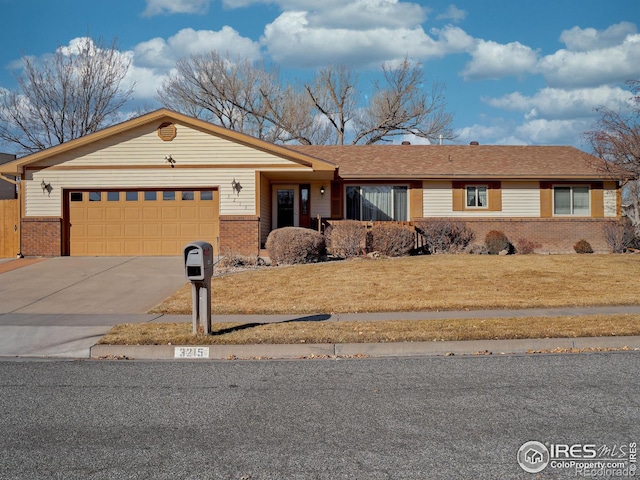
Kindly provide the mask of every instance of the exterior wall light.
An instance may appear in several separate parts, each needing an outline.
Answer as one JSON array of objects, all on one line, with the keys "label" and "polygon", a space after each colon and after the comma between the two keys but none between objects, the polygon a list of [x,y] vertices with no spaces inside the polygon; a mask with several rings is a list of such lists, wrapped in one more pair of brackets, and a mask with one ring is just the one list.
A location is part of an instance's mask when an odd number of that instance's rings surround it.
[{"label": "exterior wall light", "polygon": [[171,168],[174,168],[176,162],[175,159],[173,159],[171,154],[165,156],[165,161],[170,164]]},{"label": "exterior wall light", "polygon": [[236,191],[237,195],[239,196],[240,192],[243,187],[241,186],[240,182],[236,182],[235,177],[231,183],[232,189]]},{"label": "exterior wall light", "polygon": [[323,184],[320,189],[320,192],[321,196],[324,196],[325,192],[325,188]]}]

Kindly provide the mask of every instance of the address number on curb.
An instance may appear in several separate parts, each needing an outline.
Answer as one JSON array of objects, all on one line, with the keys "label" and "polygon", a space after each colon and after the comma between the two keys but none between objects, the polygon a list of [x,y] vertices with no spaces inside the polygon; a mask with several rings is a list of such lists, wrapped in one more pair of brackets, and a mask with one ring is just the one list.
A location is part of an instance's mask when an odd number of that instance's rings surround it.
[{"label": "address number on curb", "polygon": [[209,358],[209,347],[175,347],[174,352],[174,358],[179,359],[190,359]]}]

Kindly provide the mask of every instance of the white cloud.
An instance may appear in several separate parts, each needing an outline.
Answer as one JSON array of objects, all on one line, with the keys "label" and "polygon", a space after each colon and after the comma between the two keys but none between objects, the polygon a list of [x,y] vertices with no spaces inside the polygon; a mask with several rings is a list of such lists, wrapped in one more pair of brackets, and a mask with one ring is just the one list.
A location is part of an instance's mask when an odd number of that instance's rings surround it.
[{"label": "white cloud", "polygon": [[478,40],[475,46],[470,52],[472,59],[465,67],[462,73],[465,79],[494,79],[506,76],[518,76],[535,71],[539,56],[538,52],[529,47],[518,42],[514,42],[506,44],[500,44],[492,41]]},{"label": "white cloud", "polygon": [[585,52],[591,50],[613,47],[622,44],[627,36],[637,33],[637,28],[633,23],[627,22],[622,22],[611,26],[604,30],[599,30],[592,28],[583,29],[576,26],[569,30],[566,30],[561,33],[560,40],[566,45],[568,50],[573,51]]},{"label": "white cloud", "polygon": [[147,7],[146,8],[142,15],[145,16],[154,16],[162,14],[203,14],[207,13],[211,0],[146,0]]},{"label": "white cloud", "polygon": [[373,25],[368,29],[332,28],[314,25],[311,19],[313,15],[303,11],[290,11],[282,14],[275,20],[266,26],[261,40],[274,60],[284,66],[315,67],[320,65],[338,62],[356,67],[379,67],[382,62],[397,60],[407,56],[421,60],[442,57],[450,53],[463,51],[473,45],[473,39],[457,27],[449,26],[445,28],[432,30],[433,37],[429,35],[419,26],[412,28],[390,28],[386,26]]},{"label": "white cloud", "polygon": [[134,47],[135,63],[140,66],[169,68],[175,65],[176,61],[183,57],[215,50],[224,55],[228,54],[232,57],[240,57],[250,60],[256,60],[260,58],[260,48],[259,44],[246,37],[242,37],[237,31],[230,27],[226,26],[219,31],[184,29],[166,40],[158,37],[141,43]]},{"label": "white cloud", "polygon": [[623,82],[627,80],[640,77],[640,34],[632,34],[626,36],[622,42],[614,46],[587,51],[578,51],[560,50],[542,59],[538,67],[538,71],[543,74],[550,86],[590,86],[606,83]]},{"label": "white cloud", "polygon": [[444,13],[437,15],[437,20],[450,20],[454,22],[459,22],[465,19],[467,15],[466,11],[459,8],[452,4],[448,8]]},{"label": "white cloud", "polygon": [[532,96],[526,96],[518,92],[508,94],[499,98],[483,99],[489,105],[507,110],[523,112],[526,119],[542,118],[547,119],[564,119],[580,117],[594,117],[596,107],[605,106],[614,110],[625,107],[632,93],[619,87],[600,86],[602,87],[569,90],[550,88],[542,89]]},{"label": "white cloud", "polygon": [[592,124],[592,121],[587,119],[572,119],[558,120],[537,119],[525,122],[516,129],[517,138],[526,139],[528,144],[553,145],[576,145],[583,136],[584,132],[588,130]]}]

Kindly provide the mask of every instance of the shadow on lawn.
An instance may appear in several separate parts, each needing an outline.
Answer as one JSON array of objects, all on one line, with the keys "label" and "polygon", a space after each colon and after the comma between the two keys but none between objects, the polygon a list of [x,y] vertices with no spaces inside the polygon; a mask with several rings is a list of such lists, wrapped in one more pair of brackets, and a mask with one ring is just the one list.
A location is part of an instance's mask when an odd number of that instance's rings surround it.
[{"label": "shadow on lawn", "polygon": [[316,314],[297,318],[275,322],[266,322],[262,323],[258,322],[244,324],[235,326],[212,332],[211,336],[219,336],[234,332],[240,331],[261,326],[272,324],[281,324],[295,322],[318,322],[325,321],[331,318],[331,315],[325,314]]}]

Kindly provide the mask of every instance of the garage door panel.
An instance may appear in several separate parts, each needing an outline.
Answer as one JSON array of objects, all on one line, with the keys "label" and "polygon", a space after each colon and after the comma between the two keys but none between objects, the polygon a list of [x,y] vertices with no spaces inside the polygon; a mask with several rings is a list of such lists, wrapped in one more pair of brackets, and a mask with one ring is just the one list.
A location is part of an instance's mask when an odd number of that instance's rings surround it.
[{"label": "garage door panel", "polygon": [[88,239],[89,238],[104,238],[105,236],[105,225],[101,224],[88,224],[86,230]]},{"label": "garage door panel", "polygon": [[66,198],[69,215],[69,246],[71,255],[180,255],[185,244],[195,240],[203,240],[212,243],[216,248],[219,228],[219,197],[216,190],[211,195],[198,191],[185,193],[177,192],[164,192],[159,190],[140,192],[127,191],[113,192],[75,192],[72,202],[68,194]]},{"label": "garage door panel", "polygon": [[91,220],[95,221],[100,220],[104,220],[105,218],[105,212],[103,207],[101,206],[95,205],[96,208],[88,208],[86,214],[86,216],[87,220]]},{"label": "garage door panel", "polygon": [[178,219],[178,208],[174,206],[166,207],[162,206],[164,207],[161,207],[161,218],[163,221],[170,220],[174,220]]}]

